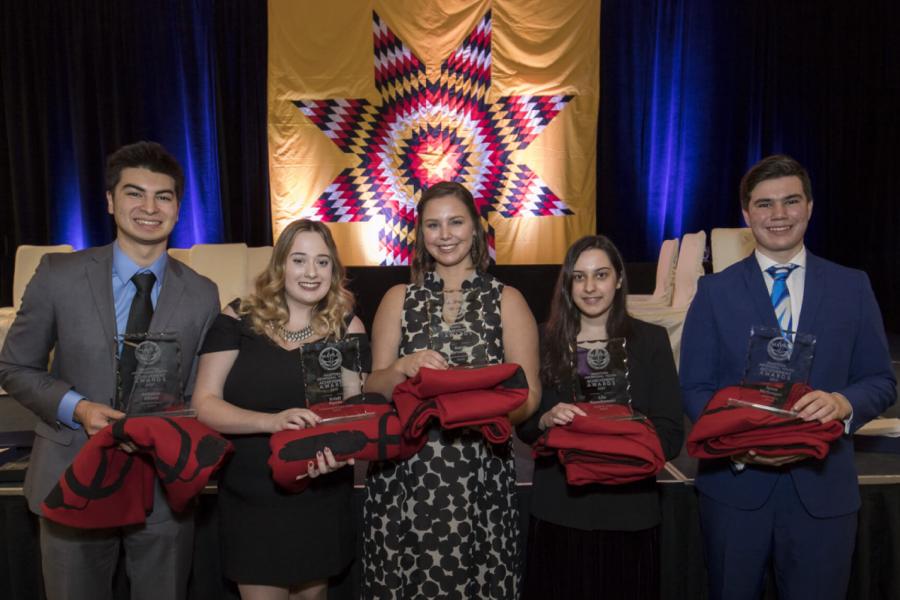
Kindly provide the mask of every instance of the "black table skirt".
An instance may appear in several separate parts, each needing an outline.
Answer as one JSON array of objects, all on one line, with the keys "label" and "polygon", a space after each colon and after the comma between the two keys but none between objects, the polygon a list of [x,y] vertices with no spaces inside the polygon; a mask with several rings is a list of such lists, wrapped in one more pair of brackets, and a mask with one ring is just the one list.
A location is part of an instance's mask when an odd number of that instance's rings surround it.
[{"label": "black table skirt", "polygon": [[[857,540],[848,598],[854,600],[900,600],[900,484],[861,485],[862,499]],[[661,483],[663,522],[660,533],[662,598],[696,600],[707,597],[696,492],[691,484]],[[39,600],[43,598],[41,581],[37,522],[20,495],[0,496],[0,599]],[[215,494],[204,494],[196,511],[197,525],[189,598],[193,600],[218,600],[238,597],[236,588],[221,577]],[[331,584],[329,599],[358,599],[358,564],[343,577]],[[117,598],[128,598],[128,584],[121,567],[115,585]],[[519,494],[523,509],[527,507],[530,495],[530,486],[521,486]],[[354,519],[359,523],[362,503],[362,490],[357,489]],[[523,510],[523,532],[527,530],[527,510]],[[766,598],[776,598],[774,591],[768,590]]]}]

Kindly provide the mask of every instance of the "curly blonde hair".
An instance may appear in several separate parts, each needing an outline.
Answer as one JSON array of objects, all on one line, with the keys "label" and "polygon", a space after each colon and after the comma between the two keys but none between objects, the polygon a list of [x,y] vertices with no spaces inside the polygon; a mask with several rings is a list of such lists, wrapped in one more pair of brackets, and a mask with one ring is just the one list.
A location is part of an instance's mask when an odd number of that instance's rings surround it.
[{"label": "curly blonde hair", "polygon": [[347,325],[347,316],[353,313],[354,297],[346,287],[346,271],[339,258],[334,240],[328,228],[322,223],[305,219],[299,219],[291,223],[284,229],[274,247],[268,266],[256,279],[255,292],[242,300],[238,312],[249,317],[252,329],[258,333],[272,337],[277,327],[285,325],[289,320],[289,312],[285,298],[285,264],[297,234],[304,232],[318,233],[326,244],[332,260],[332,275],[328,293],[313,309],[310,323],[316,333],[326,338],[339,339],[344,335]]}]

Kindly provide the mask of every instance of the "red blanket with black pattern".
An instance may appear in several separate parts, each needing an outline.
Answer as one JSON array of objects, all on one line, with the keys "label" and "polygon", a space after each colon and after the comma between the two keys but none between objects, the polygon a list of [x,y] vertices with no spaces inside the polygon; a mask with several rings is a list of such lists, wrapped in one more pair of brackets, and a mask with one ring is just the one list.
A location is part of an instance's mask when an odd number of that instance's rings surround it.
[{"label": "red blanket with black pattern", "polygon": [[[176,512],[183,512],[192,498],[198,495],[232,449],[231,443],[195,419],[187,417],[154,417],[126,417],[106,427],[90,438],[41,505],[43,517],[71,527],[88,529],[116,527],[144,523],[153,506],[155,479],[160,481],[170,507]],[[136,452],[127,452],[119,447],[124,443],[136,446]]]},{"label": "red blanket with black pattern", "polygon": [[312,406],[312,410],[326,421],[315,426],[298,430],[286,430],[273,434],[270,439],[271,454],[268,463],[272,471],[273,480],[281,487],[292,492],[301,492],[311,483],[307,475],[310,465],[316,461],[316,454],[326,448],[330,449],[336,460],[345,461],[350,458],[373,461],[380,460],[403,460],[417,453],[425,442],[424,438],[409,440],[402,435],[403,428],[400,420],[392,405],[382,396],[375,394],[364,394],[350,399],[339,405]]}]

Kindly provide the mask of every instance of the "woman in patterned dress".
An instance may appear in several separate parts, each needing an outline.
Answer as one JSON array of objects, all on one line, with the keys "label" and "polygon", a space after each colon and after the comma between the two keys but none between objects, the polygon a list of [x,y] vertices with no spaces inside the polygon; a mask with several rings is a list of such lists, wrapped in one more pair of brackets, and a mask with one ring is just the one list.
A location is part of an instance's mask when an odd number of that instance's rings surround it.
[{"label": "woman in patterned dress", "polygon": [[[476,430],[444,431],[435,426],[428,433],[428,443],[409,461],[372,464],[364,507],[363,598],[517,599],[520,591],[520,518],[516,500],[515,473],[511,444],[496,446],[487,443]],[[471,193],[458,183],[441,182],[424,191],[417,207],[415,252],[411,267],[412,284],[395,286],[383,298],[373,324],[373,371],[366,383],[366,390],[390,396],[395,385],[417,374],[420,368],[445,369],[455,366],[512,362],[522,365],[530,386],[528,401],[509,416],[514,424],[524,421],[538,407],[539,393],[537,327],[522,294],[485,273],[489,260],[486,236]]]},{"label": "woman in patterned dress", "polygon": [[193,401],[201,421],[230,437],[236,450],[219,477],[218,505],[224,576],[237,583],[242,598],[254,600],[325,600],[328,578],[344,573],[355,557],[356,533],[352,525],[352,469],[343,469],[327,447],[309,465],[309,477],[316,478],[304,492],[292,495],[275,486],[268,466],[270,433],[313,426],[321,419],[306,407],[299,348],[305,344],[324,339],[356,338],[366,348],[364,326],[353,314],[353,297],[345,287],[345,275],[329,230],[321,223],[298,219],[285,228],[275,246],[268,267],[256,280],[255,292],[247,298],[231,303],[217,318],[207,335],[201,353]]}]

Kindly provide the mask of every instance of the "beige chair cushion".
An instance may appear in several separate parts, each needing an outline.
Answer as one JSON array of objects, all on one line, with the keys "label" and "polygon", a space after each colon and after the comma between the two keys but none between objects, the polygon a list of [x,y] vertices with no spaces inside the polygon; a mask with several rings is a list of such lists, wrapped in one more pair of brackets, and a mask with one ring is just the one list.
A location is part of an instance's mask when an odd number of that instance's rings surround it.
[{"label": "beige chair cushion", "polygon": [[220,305],[224,307],[227,303],[238,297],[243,297],[247,292],[247,245],[242,243],[234,244],[196,244],[189,251],[189,266],[197,272],[211,279],[218,286]]},{"label": "beige chair cushion", "polygon": [[25,289],[35,272],[44,254],[53,253],[73,253],[73,247],[68,244],[45,246],[23,245],[19,246],[16,252],[13,286],[13,306],[16,311],[20,308],[21,302]]},{"label": "beige chair cushion", "polygon": [[[2,348],[9,330],[21,305],[25,289],[33,276],[43,256],[49,253],[70,253],[74,251],[73,247],[68,244],[41,246],[29,245],[20,245],[16,252],[13,281],[13,307],[0,307],[0,348]],[[0,393],[5,393],[1,387]]]},{"label": "beige chair cushion", "polygon": [[747,257],[755,250],[756,243],[750,228],[713,228],[710,237],[711,256],[713,272],[719,272]]},{"label": "beige chair cushion", "polygon": [[689,306],[696,292],[698,279],[703,275],[703,260],[706,243],[706,235],[703,231],[683,236],[675,276],[675,287],[671,306],[660,306],[649,304],[628,305],[628,312],[636,318],[662,326],[667,330],[671,347],[677,364],[679,359],[681,336],[685,317]]},{"label": "beige chair cushion", "polygon": [[706,245],[706,235],[704,231],[691,234],[685,234],[682,239],[678,263],[676,268],[672,307],[687,309],[696,292],[698,279],[704,274],[703,261]]},{"label": "beige chair cushion", "polygon": [[271,256],[273,250],[273,246],[264,246],[262,247],[251,247],[247,248],[247,293],[254,293],[256,279],[268,266]]},{"label": "beige chair cushion", "polygon": [[627,298],[628,307],[640,303],[649,303],[661,306],[667,306],[671,304],[674,290],[674,276],[677,264],[679,243],[679,239],[664,240],[661,246],[658,258],[656,275],[655,288],[652,295],[640,294],[629,294]]},{"label": "beige chair cushion", "polygon": [[169,256],[189,266],[190,266],[190,248],[169,248],[167,251]]},{"label": "beige chair cushion", "polygon": [[675,362],[676,368],[679,366],[680,356],[680,347],[685,317],[687,312],[687,308],[673,308],[669,307],[664,309],[656,311],[648,311],[641,313],[629,310],[635,318],[664,327],[668,335]]}]

